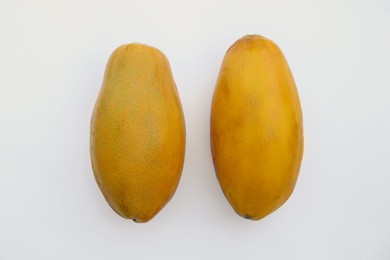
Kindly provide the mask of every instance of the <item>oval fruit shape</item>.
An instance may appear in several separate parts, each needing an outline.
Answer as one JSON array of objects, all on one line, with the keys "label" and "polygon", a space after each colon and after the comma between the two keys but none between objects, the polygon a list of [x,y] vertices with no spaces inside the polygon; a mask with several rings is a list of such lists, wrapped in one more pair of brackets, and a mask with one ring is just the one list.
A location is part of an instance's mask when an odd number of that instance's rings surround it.
[{"label": "oval fruit shape", "polygon": [[259,35],[247,35],[235,42],[226,53],[221,67],[212,102],[211,117],[211,148],[214,166],[218,180],[225,196],[236,212],[242,217],[253,220],[257,220],[262,218],[279,208],[290,196],[295,186],[300,168],[303,152],[303,129],[301,108],[298,94],[292,74],[282,52],[274,42]]},{"label": "oval fruit shape", "polygon": [[178,185],[180,179],[184,161],[185,145],[185,124],[181,104],[168,60],[162,52],[155,48],[141,44],[134,43],[121,46],[115,50],[108,61],[101,90],[95,105],[91,122],[90,148],[93,171],[98,185],[106,200],[113,210],[123,217],[138,222],[146,222],[153,218],[166,204],[172,197]]}]

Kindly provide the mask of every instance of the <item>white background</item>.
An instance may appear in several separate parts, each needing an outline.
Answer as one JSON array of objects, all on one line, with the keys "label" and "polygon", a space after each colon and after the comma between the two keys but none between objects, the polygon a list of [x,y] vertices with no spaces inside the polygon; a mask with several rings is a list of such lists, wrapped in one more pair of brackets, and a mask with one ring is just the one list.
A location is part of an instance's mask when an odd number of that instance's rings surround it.
[{"label": "white background", "polygon": [[[302,0],[296,1],[224,1],[220,0],[110,1],[22,1],[0,0],[0,259],[292,259],[389,260],[390,254],[390,5],[389,0],[363,1],[341,0],[323,1]],[[224,53],[233,42],[244,34],[261,34],[275,41],[283,50],[293,72],[299,90],[304,114],[305,150],[300,176],[294,193],[285,205],[265,219],[255,222],[238,217],[223,196],[213,170],[209,146],[209,116],[211,97]],[[100,86],[108,57],[117,46],[136,41],[159,47],[169,58],[185,113],[187,132],[186,160],[179,188],[170,203],[149,223],[137,224],[119,217],[107,205],[94,180],[89,157],[89,126],[91,114]]]}]

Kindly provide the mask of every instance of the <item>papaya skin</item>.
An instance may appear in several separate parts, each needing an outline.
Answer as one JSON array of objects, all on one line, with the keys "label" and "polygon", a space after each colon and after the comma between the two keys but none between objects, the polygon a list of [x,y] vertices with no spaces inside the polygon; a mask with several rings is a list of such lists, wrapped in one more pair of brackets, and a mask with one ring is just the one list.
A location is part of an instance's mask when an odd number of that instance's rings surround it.
[{"label": "papaya skin", "polygon": [[162,52],[155,48],[141,44],[133,43],[118,47],[111,56],[107,65],[102,86],[95,105],[91,121],[90,146],[92,167],[96,181],[107,202],[117,214],[123,217],[140,223],[149,221],[166,205],[176,191],[180,179],[184,161],[185,147],[185,124],[181,104],[168,60]]},{"label": "papaya skin", "polygon": [[263,218],[277,209],[289,198],[294,189],[299,172],[303,153],[303,124],[301,106],[295,83],[291,72],[283,53],[275,43],[264,37],[257,35],[247,35],[235,42],[226,53],[222,63],[212,102],[210,129],[211,149],[216,175],[225,196],[237,214],[247,219],[256,220]]}]

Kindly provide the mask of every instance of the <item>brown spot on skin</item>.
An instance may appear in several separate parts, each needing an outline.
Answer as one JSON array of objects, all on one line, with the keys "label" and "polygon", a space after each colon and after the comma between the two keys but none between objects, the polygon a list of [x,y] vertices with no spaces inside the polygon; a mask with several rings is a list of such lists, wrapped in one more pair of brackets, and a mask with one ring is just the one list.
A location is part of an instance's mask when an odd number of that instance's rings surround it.
[{"label": "brown spot on skin", "polygon": [[252,217],[246,214],[242,216],[246,219],[252,220]]}]

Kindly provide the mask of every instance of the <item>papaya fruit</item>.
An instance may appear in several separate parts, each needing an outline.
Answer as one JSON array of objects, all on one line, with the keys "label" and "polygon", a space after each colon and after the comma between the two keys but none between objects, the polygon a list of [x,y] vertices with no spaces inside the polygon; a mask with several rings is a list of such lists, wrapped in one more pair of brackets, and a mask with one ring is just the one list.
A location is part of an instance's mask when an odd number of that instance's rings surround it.
[{"label": "papaya fruit", "polygon": [[273,41],[258,35],[247,35],[236,41],[228,50],[225,55],[221,66],[212,101],[210,128],[210,137],[212,157],[217,178],[225,196],[237,214],[247,219],[256,220],[263,218],[277,209],[286,201],[293,192],[299,172],[303,153],[303,122],[300,102],[296,86],[288,64],[281,50]]},{"label": "papaya fruit", "polygon": [[168,60],[160,50],[143,44],[133,43],[118,47],[111,56],[106,67],[103,83],[93,111],[90,130],[90,148],[92,167],[96,181],[107,202],[117,214],[127,219],[131,219],[137,222],[146,222],[153,218],[166,204],[171,198],[175,192],[180,179],[184,161],[185,147],[185,125],[181,103]]}]

